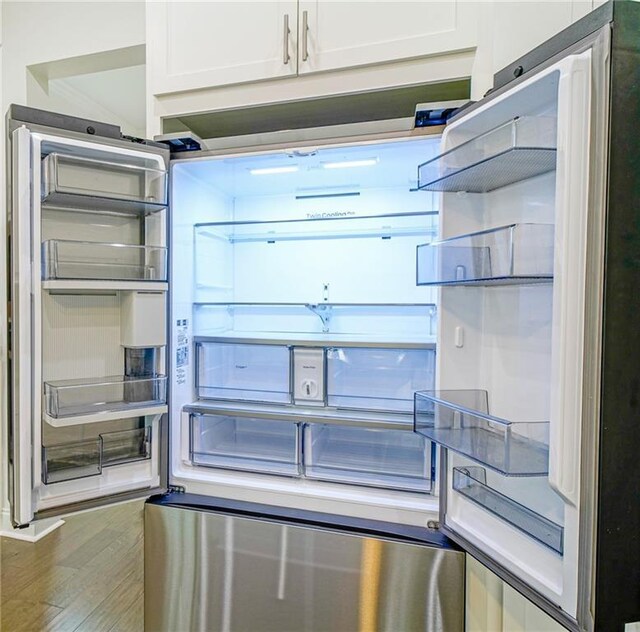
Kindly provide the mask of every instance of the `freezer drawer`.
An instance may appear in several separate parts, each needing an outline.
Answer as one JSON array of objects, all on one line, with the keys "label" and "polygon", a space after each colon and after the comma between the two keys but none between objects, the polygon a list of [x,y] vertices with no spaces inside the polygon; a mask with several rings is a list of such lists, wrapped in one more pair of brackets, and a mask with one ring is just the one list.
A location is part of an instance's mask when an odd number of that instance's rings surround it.
[{"label": "freezer drawer", "polygon": [[218,343],[197,343],[197,394],[200,399],[220,399],[280,403],[289,403],[291,399],[290,366],[290,348],[283,345],[261,345]]},{"label": "freezer drawer", "polygon": [[256,418],[239,418],[230,416],[206,415],[192,414],[190,418],[190,454],[192,462],[196,465],[295,476],[299,475],[300,463],[300,447],[299,424],[288,421],[274,421]]},{"label": "freezer drawer", "polygon": [[[461,632],[464,628],[464,553],[444,544],[444,539],[410,539],[398,525],[366,520],[346,520],[338,516],[297,511],[291,522],[275,513],[279,509],[250,503],[223,502],[219,509],[206,497],[183,494],[184,503],[174,506],[147,503],[145,507],[145,630],[156,632],[227,630],[265,632],[303,631],[312,632],[375,630],[382,632]],[[428,529],[415,529],[412,533],[429,535]],[[188,502],[198,505],[198,510],[190,509]],[[160,502],[171,503],[171,496]]]},{"label": "freezer drawer", "polygon": [[430,492],[432,483],[432,473],[431,443],[410,431],[352,427],[320,424],[309,424],[304,429],[304,471],[308,478],[411,491]]},{"label": "freezer drawer", "polygon": [[59,153],[51,153],[42,160],[42,199],[45,204],[57,205],[70,208],[99,206],[104,209],[107,203],[122,210],[154,211],[167,204],[167,175],[166,170],[159,168],[160,164],[156,158],[147,160],[131,156],[121,157],[123,164],[116,161],[119,155],[113,154],[107,159],[102,159],[68,155]]},{"label": "freezer drawer", "polygon": [[433,388],[434,378],[435,351],[431,349],[371,348],[331,348],[327,350],[327,402],[329,406],[400,412],[410,412],[413,407],[413,399],[415,391]]}]

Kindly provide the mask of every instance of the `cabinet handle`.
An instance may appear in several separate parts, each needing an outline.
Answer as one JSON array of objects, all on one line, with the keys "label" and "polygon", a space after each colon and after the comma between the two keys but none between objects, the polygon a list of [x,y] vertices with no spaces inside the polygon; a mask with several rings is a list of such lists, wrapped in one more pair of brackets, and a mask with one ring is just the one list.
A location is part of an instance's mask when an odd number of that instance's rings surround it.
[{"label": "cabinet handle", "polygon": [[283,64],[288,65],[290,58],[288,41],[289,41],[290,30],[289,25],[289,15],[285,13],[284,18],[283,41]]},{"label": "cabinet handle", "polygon": [[302,18],[302,62],[307,61],[309,57],[308,48],[308,10],[304,10]]}]

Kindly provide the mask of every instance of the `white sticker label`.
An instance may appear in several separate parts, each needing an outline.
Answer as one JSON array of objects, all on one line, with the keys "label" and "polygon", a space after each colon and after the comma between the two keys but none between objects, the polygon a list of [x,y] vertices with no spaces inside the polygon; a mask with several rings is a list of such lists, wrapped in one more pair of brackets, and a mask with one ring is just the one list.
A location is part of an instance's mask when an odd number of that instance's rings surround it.
[{"label": "white sticker label", "polygon": [[188,323],[188,319],[178,319],[176,322],[176,380],[178,385],[186,384],[187,374],[186,368],[189,364],[189,346]]}]

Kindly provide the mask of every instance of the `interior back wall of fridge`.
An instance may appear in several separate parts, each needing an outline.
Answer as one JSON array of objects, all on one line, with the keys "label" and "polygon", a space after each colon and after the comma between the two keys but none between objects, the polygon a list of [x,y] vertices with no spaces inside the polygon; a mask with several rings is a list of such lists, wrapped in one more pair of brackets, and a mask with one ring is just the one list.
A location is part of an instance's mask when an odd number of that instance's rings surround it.
[{"label": "interior back wall of fridge", "polygon": [[[317,336],[321,348],[326,333],[339,339],[380,342],[397,338],[413,342],[433,341],[436,321],[435,289],[416,286],[416,246],[433,239],[437,224],[437,195],[416,190],[418,165],[437,153],[439,138],[433,137],[295,153],[282,152],[174,161],[172,171],[171,325],[174,351],[171,361],[172,455],[173,482],[193,492],[319,510],[344,513],[369,517],[385,512],[385,519],[423,524],[438,511],[433,495],[328,483],[304,478],[296,480],[241,471],[196,467],[191,458],[190,417],[182,408],[197,401],[194,336],[236,337],[241,336],[306,338]],[[344,430],[333,426],[333,437]],[[353,162],[353,167],[330,166]]]}]

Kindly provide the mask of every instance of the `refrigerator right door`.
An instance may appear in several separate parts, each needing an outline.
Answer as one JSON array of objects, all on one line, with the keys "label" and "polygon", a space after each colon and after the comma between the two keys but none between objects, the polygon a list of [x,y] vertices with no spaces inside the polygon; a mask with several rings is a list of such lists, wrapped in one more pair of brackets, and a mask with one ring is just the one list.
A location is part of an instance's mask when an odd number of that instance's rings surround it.
[{"label": "refrigerator right door", "polygon": [[558,618],[574,622],[578,616],[581,518],[581,438],[589,427],[594,435],[597,421],[584,404],[589,394],[589,316],[598,306],[590,304],[594,281],[592,260],[601,240],[595,227],[603,222],[602,205],[592,204],[594,172],[594,125],[606,100],[597,79],[606,74],[602,43],[563,58],[449,124],[442,139],[443,154],[419,168],[420,188],[443,192],[439,240],[418,248],[418,284],[439,286],[439,318],[436,390],[415,394],[415,430],[441,446],[441,524],[446,533],[532,598],[560,611]]}]

